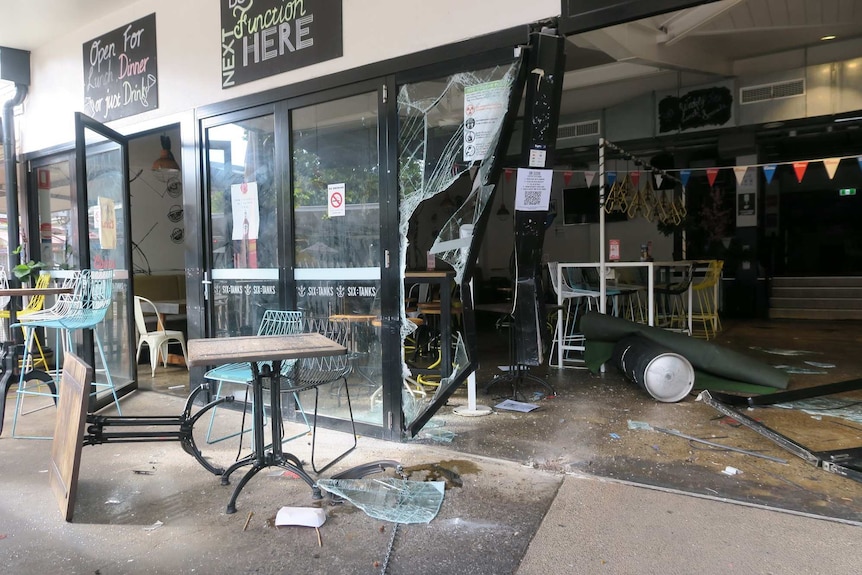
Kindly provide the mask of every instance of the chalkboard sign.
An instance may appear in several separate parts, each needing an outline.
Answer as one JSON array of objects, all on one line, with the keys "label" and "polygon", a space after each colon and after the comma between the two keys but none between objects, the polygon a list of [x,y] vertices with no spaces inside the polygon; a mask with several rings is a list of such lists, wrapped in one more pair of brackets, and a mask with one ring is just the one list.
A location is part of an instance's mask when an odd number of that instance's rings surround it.
[{"label": "chalkboard sign", "polygon": [[276,74],[340,57],[343,53],[342,0],[221,0],[221,84],[224,89]]},{"label": "chalkboard sign", "polygon": [[659,132],[686,131],[727,125],[733,118],[733,94],[727,86],[715,86],[701,89],[695,89],[679,96],[669,95],[659,99],[658,106]]},{"label": "chalkboard sign", "polygon": [[83,49],[85,91],[84,96],[84,113],[102,122],[106,122],[158,108],[158,84],[156,38],[156,14],[151,14],[85,43]]}]

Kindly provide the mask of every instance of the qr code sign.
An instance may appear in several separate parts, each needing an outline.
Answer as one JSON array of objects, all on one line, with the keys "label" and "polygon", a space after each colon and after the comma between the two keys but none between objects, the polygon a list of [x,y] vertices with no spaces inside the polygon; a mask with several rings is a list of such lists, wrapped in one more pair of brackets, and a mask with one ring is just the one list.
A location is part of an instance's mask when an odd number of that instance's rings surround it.
[{"label": "qr code sign", "polygon": [[542,204],[542,194],[541,190],[535,189],[526,189],[523,200],[524,205],[532,207],[539,206]]}]

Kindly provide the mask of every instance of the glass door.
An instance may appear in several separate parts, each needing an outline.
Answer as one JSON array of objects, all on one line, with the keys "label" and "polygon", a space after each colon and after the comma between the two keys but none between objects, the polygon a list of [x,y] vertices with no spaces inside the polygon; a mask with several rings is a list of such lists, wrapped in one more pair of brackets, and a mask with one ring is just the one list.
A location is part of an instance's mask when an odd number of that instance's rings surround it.
[{"label": "glass door", "polygon": [[102,345],[101,352],[95,348],[91,330],[81,330],[77,336],[78,353],[94,366],[98,386],[94,386],[94,402],[90,405],[91,410],[97,410],[113,401],[109,384],[116,388],[118,396],[135,389],[136,371],[131,350],[135,349],[133,332],[131,328],[130,276],[129,269],[131,264],[130,225],[127,208],[129,199],[128,150],[126,138],[83,114],[76,112],[76,171],[77,181],[76,216],[70,234],[79,233],[76,252],[56,254],[63,266],[73,269],[113,269],[113,288],[112,303],[103,321],[96,326]]},{"label": "glass door", "polygon": [[275,117],[270,107],[219,118],[218,123],[205,127],[207,174],[206,206],[209,244],[205,272],[205,293],[210,321],[209,336],[224,337],[256,334],[264,311],[268,309],[286,309],[281,302],[279,236],[282,225],[282,188],[277,167]]},{"label": "glass door", "polygon": [[[381,91],[374,90],[293,108],[290,114],[293,217],[292,251],[295,264],[294,275],[297,307],[310,319],[333,322],[346,332],[352,370],[346,382],[356,421],[380,427],[383,423],[383,379],[381,337],[381,265],[385,258],[381,240],[382,220],[381,216],[380,121]],[[321,388],[319,414],[333,420],[347,420],[349,415],[341,383],[337,382],[328,389]],[[300,401],[305,408],[314,407],[314,397]]]}]

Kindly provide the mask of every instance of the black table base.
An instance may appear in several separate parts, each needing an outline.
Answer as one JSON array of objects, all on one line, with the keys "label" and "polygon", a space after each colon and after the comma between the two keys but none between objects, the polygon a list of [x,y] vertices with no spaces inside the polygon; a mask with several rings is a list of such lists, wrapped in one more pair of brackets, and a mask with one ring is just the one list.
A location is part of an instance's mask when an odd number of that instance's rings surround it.
[{"label": "black table base", "polygon": [[221,476],[221,484],[226,485],[230,484],[230,475],[238,469],[250,465],[251,467],[237,484],[227,506],[226,514],[236,513],[236,501],[243,488],[258,472],[267,467],[280,467],[295,474],[309,485],[314,499],[322,499],[322,494],[316,483],[302,468],[301,462],[293,455],[282,451],[282,427],[274,421],[271,427],[271,444],[267,446],[264,437],[263,404],[264,390],[267,386],[270,391],[270,409],[273,414],[281,414],[281,392],[280,377],[281,361],[276,359],[271,365],[265,363],[259,370],[257,362],[250,362],[253,375],[253,400],[256,407],[253,411],[254,450],[251,455],[232,464]]},{"label": "black table base", "polygon": [[[204,458],[194,439],[193,430],[195,423],[211,409],[223,403],[232,402],[234,398],[229,396],[215,400],[205,405],[192,416],[191,412],[196,395],[209,388],[205,383],[193,391],[189,396],[181,414],[174,416],[104,416],[93,414],[87,416],[87,429],[84,439],[83,445],[96,445],[110,443],[165,442],[177,441],[181,443],[183,449],[192,456],[206,469],[215,475],[224,475],[225,469],[214,466]],[[146,427],[148,430],[111,431],[112,428],[127,428],[129,427]],[[152,430],[153,427],[160,428],[175,428],[171,430]]]},{"label": "black table base", "polygon": [[520,390],[524,383],[531,382],[541,385],[549,391],[548,396],[552,397],[556,395],[555,391],[552,385],[544,379],[529,373],[529,367],[518,363],[517,360],[517,347],[514,322],[510,313],[508,323],[509,365],[506,373],[495,375],[484,387],[484,392],[488,395],[491,387],[499,383],[504,382],[511,384],[512,392],[510,398],[517,401],[526,400]]}]

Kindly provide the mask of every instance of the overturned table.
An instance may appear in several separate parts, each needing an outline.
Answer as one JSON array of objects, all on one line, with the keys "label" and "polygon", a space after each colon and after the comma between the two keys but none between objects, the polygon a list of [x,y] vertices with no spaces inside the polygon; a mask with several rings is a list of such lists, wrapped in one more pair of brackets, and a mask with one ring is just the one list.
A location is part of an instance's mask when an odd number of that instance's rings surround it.
[{"label": "overturned table", "polygon": [[318,333],[302,333],[286,335],[191,339],[188,344],[188,362],[190,366],[215,366],[228,363],[249,362],[253,375],[252,388],[254,405],[262,407],[265,387],[269,387],[271,418],[271,442],[268,447],[264,438],[264,415],[261,407],[253,409],[254,450],[251,455],[234,463],[221,476],[221,484],[229,484],[229,477],[235,470],[248,465],[252,466],[236,486],[227,507],[227,514],[235,513],[237,497],[247,482],[262,469],[273,466],[281,467],[294,473],[301,478],[311,487],[316,498],[320,498],[320,492],[314,480],[304,471],[298,458],[282,450],[281,377],[281,361],[345,354],[347,349]]}]

